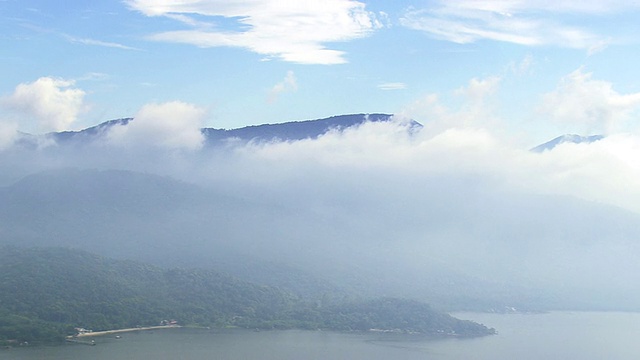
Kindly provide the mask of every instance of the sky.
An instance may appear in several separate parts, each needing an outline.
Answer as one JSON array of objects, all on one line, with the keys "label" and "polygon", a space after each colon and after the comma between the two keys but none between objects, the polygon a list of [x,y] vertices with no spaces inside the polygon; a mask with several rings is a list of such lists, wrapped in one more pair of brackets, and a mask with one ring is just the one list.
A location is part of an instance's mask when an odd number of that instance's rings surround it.
[{"label": "sky", "polygon": [[64,6],[47,0],[0,0],[0,100],[1,133],[17,130],[32,133],[81,129],[112,119],[134,116],[147,105],[181,102],[203,110],[202,126],[231,129],[248,125],[321,118],[339,114],[380,112],[398,114],[428,123],[440,106],[455,112],[479,106],[500,124],[482,124],[503,129],[524,146],[533,146],[563,133],[595,134],[637,128],[629,118],[636,115],[640,101],[638,38],[640,2],[618,0],[586,1],[557,0],[365,1],[340,0],[316,1],[250,0],[237,1],[201,0],[145,0],[65,1]]}]

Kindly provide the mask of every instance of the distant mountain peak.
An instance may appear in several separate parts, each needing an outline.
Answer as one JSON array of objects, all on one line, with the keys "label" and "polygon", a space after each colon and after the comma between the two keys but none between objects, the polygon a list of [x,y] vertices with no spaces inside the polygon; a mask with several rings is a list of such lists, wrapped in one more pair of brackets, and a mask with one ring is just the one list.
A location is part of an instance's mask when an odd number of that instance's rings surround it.
[{"label": "distant mountain peak", "polygon": [[[246,141],[293,141],[307,139],[314,139],[332,130],[342,130],[368,122],[382,122],[391,121],[393,115],[380,113],[366,114],[357,114],[341,115],[320,119],[287,122],[283,123],[255,125],[228,130],[224,129],[204,128],[202,131],[206,138],[209,145],[214,144],[220,140],[231,139],[238,139]],[[422,127],[418,122],[412,122],[411,126]]]},{"label": "distant mountain peak", "polygon": [[602,139],[605,137],[602,135],[596,135],[584,136],[573,134],[566,134],[555,138],[547,142],[530,149],[532,152],[536,152],[541,153],[552,149],[561,144],[566,143],[572,143],[576,144],[585,143],[591,143]]},{"label": "distant mountain peak", "polygon": [[107,121],[92,127],[77,131],[69,131],[57,132],[46,134],[52,137],[57,141],[77,140],[80,138],[86,139],[89,138],[102,135],[114,126],[121,125],[127,125],[134,118],[121,118]]}]

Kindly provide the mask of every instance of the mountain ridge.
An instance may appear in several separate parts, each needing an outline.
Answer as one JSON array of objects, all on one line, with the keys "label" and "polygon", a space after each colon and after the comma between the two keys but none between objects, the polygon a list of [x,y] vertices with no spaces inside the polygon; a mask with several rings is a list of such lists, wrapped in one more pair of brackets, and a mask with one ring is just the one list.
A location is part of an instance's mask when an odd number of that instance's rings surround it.
[{"label": "mountain ridge", "polygon": [[[358,113],[332,116],[325,118],[253,125],[230,129],[207,127],[201,128],[200,132],[204,135],[206,146],[212,146],[231,139],[236,139],[247,142],[252,141],[262,142],[277,141],[293,141],[307,139],[314,139],[330,131],[335,130],[341,131],[368,122],[383,122],[392,121],[394,115],[382,113]],[[43,135],[59,144],[84,143],[100,137],[106,133],[115,126],[127,126],[136,118],[127,117],[103,122],[97,125],[76,131],[51,132]],[[27,142],[34,142],[40,135],[23,134],[23,140]],[[414,128],[421,128],[421,124],[412,120],[409,125]]]},{"label": "mountain ridge", "polygon": [[[386,122],[393,121],[394,115],[385,113],[358,113],[337,115],[324,118],[288,121],[277,123],[268,123],[252,125],[228,129],[224,128],[204,127],[199,129],[204,138],[204,147],[213,147],[234,140],[244,143],[250,142],[297,141],[307,139],[315,139],[331,131],[341,131],[367,123]],[[106,134],[115,126],[126,126],[136,119],[132,116],[109,120],[80,130],[70,131],[51,132],[41,135],[21,132],[17,143],[23,146],[37,146],[52,140],[59,145],[86,144]],[[584,143],[592,143],[604,139],[605,135],[592,135],[564,134],[529,149],[532,152],[541,153],[549,151],[562,144],[569,143],[577,144]],[[419,122],[410,119],[407,123],[410,131],[420,130],[424,126]]]},{"label": "mountain ridge", "polygon": [[578,144],[585,143],[589,144],[603,139],[606,137],[602,135],[593,135],[585,136],[574,134],[564,134],[542,144],[536,146],[530,149],[530,151],[540,153],[551,150],[558,146],[562,144],[569,143]]}]

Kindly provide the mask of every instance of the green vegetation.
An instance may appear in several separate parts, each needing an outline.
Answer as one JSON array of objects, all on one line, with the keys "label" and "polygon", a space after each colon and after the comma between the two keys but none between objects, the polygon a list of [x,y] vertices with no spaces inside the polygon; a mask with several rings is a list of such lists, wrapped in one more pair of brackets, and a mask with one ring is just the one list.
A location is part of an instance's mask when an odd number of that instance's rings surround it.
[{"label": "green vegetation", "polygon": [[297,328],[360,331],[375,329],[436,334],[454,334],[464,336],[487,335],[493,331],[481,325],[453,318],[448,315],[431,310],[427,305],[417,302],[394,299],[383,299],[322,307],[319,303],[306,301],[276,288],[249,283],[212,271],[196,269],[165,269],[136,262],[114,260],[75,250],[60,248],[41,248],[27,249],[12,247],[0,248],[0,343],[15,342],[62,341],[65,335],[73,334],[75,327],[102,330],[159,324],[163,320],[176,319],[181,325],[224,326],[271,329]]}]

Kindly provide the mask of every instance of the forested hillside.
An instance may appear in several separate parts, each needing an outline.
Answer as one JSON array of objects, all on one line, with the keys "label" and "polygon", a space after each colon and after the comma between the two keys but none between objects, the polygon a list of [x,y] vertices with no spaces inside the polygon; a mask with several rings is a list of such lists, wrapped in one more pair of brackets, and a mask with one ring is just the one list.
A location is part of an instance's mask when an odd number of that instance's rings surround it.
[{"label": "forested hillside", "polygon": [[273,287],[255,285],[213,271],[194,269],[165,269],[137,262],[114,260],[80,251],[63,248],[32,248],[3,247],[0,252],[0,341],[58,341],[74,332],[74,327],[101,330],[159,324],[164,319],[176,319],[181,325],[228,326],[269,329],[284,328],[351,330],[385,329],[435,334],[484,335],[492,332],[485,327],[471,322],[461,321],[434,311],[424,304],[394,299],[390,299],[326,306],[322,306],[321,301],[309,302]]}]

